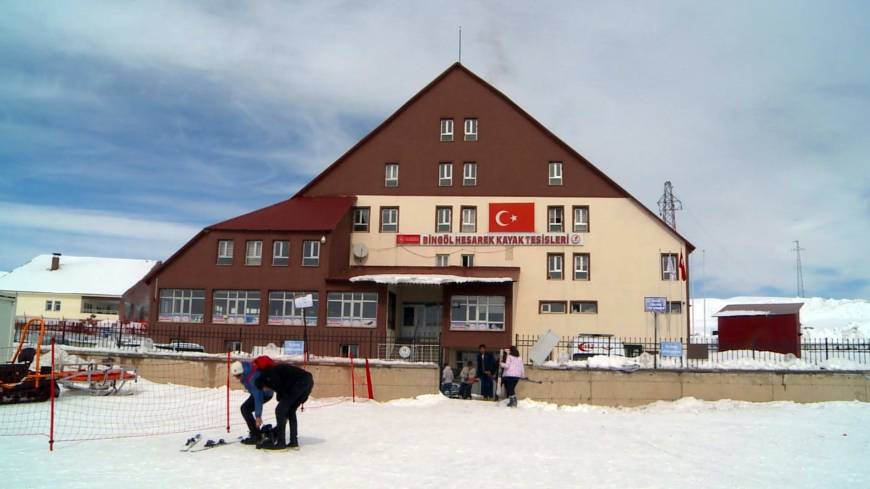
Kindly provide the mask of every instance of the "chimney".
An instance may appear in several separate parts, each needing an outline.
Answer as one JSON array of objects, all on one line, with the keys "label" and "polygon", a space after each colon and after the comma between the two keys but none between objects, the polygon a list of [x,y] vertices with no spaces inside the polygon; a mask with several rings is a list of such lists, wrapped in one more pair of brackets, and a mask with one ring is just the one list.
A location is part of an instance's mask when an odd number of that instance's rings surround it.
[{"label": "chimney", "polygon": [[61,253],[53,253],[52,257],[51,266],[50,270],[53,271],[60,269],[59,268]]}]

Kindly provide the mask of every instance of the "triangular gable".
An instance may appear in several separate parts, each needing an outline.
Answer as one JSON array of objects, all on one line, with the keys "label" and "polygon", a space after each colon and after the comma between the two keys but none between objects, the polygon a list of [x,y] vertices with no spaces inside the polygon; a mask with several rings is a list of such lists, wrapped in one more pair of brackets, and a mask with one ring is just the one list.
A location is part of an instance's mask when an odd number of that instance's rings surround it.
[{"label": "triangular gable", "polygon": [[[421,90],[378,126],[296,193],[296,196],[356,195],[401,195],[595,197],[627,198],[686,244],[690,253],[694,247],[624,189],[498,90],[459,63],[455,63]],[[472,160],[478,164],[479,185],[475,187],[464,187],[456,183],[451,187],[437,187],[437,164],[442,161],[454,162],[454,180],[461,179],[462,163]],[[546,167],[549,161],[563,161],[565,186],[547,186]],[[466,116],[480,119],[480,140],[474,143],[462,141],[462,123]],[[392,162],[400,163],[400,187],[386,188],[383,183],[384,173],[383,165]],[[438,140],[438,125],[441,118],[454,118],[454,142],[445,143]]]}]

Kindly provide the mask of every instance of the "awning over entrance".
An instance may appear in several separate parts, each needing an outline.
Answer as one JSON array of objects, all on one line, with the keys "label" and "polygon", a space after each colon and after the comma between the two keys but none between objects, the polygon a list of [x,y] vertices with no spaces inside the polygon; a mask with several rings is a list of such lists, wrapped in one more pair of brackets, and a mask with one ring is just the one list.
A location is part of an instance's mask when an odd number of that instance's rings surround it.
[{"label": "awning over entrance", "polygon": [[453,275],[433,274],[376,274],[374,275],[364,275],[354,276],[349,278],[349,282],[372,282],[382,284],[406,284],[429,285],[439,285],[451,283],[504,283],[513,281],[512,277],[466,277]]},{"label": "awning over entrance", "polygon": [[388,285],[405,284],[430,285],[459,284],[494,284],[515,282],[519,280],[520,269],[516,267],[465,267],[453,266],[449,267],[419,266],[356,266],[328,279],[342,281],[375,283]]}]

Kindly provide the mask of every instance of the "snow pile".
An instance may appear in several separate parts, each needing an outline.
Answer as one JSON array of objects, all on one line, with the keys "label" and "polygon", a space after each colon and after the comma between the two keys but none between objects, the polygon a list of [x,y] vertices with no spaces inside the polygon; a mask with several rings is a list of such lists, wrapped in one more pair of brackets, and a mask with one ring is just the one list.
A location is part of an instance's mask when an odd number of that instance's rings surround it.
[{"label": "snow pile", "polygon": [[[736,297],[728,299],[698,298],[692,299],[692,329],[701,337],[710,337],[717,328],[716,313],[728,304],[735,304],[803,303],[800,313],[803,339],[818,339],[853,340],[870,339],[870,302],[858,299],[793,298],[771,297]],[[734,315],[731,310],[719,315]],[[706,323],[704,315],[706,309]]]},{"label": "snow pile", "polygon": [[50,270],[52,255],[39,255],[27,263],[13,270],[5,276],[0,277],[0,290],[27,292],[85,294],[113,296],[120,296],[141,279],[158,263],[153,260],[145,260],[93,257],[60,256],[60,269],[54,271]]}]

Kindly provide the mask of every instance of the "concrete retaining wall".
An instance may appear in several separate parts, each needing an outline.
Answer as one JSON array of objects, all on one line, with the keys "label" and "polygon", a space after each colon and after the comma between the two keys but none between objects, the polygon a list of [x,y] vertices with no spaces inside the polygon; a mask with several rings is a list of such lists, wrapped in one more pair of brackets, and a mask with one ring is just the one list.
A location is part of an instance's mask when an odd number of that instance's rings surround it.
[{"label": "concrete retaining wall", "polygon": [[[145,354],[126,353],[119,355],[114,353],[110,355],[68,350],[68,352],[89,360],[102,361],[110,357],[112,363],[136,368],[139,375],[143,378],[156,383],[168,383],[198,387],[225,387],[227,378],[226,359],[212,356],[182,355],[168,355],[152,356]],[[378,402],[438,392],[439,370],[435,364],[382,365],[372,364],[371,371],[374,397]],[[352,396],[351,369],[348,363],[315,362],[306,367],[314,376],[315,386],[312,396],[317,397],[348,397]],[[368,398],[365,368],[361,361],[354,366],[354,388],[357,397]],[[232,389],[242,389],[241,385],[231,376]]]},{"label": "concrete retaining wall", "polygon": [[652,371],[642,370],[631,373],[596,370],[558,370],[527,367],[527,377],[544,383],[520,382],[517,396],[564,405],[589,404],[612,406],[636,406],[662,400],[675,400],[686,396],[711,401],[727,399],[757,402],[780,401],[792,401],[801,403],[846,400],[870,401],[870,372],[803,372],[783,371],[757,372],[714,371],[706,372],[658,370]]},{"label": "concrete retaining wall", "polygon": [[[563,405],[589,404],[611,406],[634,406],[689,397],[712,401],[727,399],[757,402],[790,401],[805,403],[841,400],[870,402],[870,372],[722,371],[704,371],[643,370],[630,373],[616,371],[577,369],[547,369],[526,367],[527,377],[543,383],[520,382],[517,392],[519,397]],[[112,362],[135,367],[142,377],[154,382],[204,387],[226,386],[226,360],[210,356],[125,354],[121,356],[113,353]],[[372,365],[371,372],[375,400],[384,401],[437,393],[440,375],[437,366],[430,364]],[[307,365],[315,379],[314,397],[350,397],[352,392],[350,366],[346,363],[317,362]],[[367,397],[367,386],[364,366],[359,363],[354,367],[355,390],[358,397]],[[80,356],[100,361],[107,356],[69,351]],[[235,380],[231,379],[234,389],[242,388]]]}]

